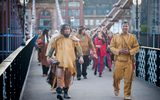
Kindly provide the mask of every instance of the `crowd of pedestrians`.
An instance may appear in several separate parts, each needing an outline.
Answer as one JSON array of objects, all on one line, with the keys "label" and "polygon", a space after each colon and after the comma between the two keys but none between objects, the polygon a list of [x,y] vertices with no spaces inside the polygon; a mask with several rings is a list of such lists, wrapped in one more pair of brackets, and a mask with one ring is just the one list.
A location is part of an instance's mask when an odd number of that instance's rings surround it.
[{"label": "crowd of pedestrians", "polygon": [[[38,53],[38,60],[42,66],[42,76],[44,77],[48,76],[47,78],[50,84],[52,89],[57,95],[57,99],[61,100],[66,99],[70,99],[71,97],[68,92],[70,88],[71,82],[74,76],[79,82],[82,78],[87,79],[87,70],[90,64],[92,65],[93,75],[98,75],[98,77],[103,77],[104,70],[108,68],[108,72],[113,72],[113,80],[114,92],[117,97],[120,89],[119,85],[122,78],[124,78],[124,100],[131,100],[131,90],[132,76],[134,71],[133,67],[134,60],[133,62],[134,55],[139,51],[139,45],[134,35],[128,32],[129,26],[128,22],[122,22],[122,34],[114,34],[107,29],[105,25],[98,26],[97,28],[91,30],[85,26],[81,26],[76,29],[72,29],[69,24],[65,24],[61,26],[60,32],[56,30],[52,36],[48,35],[49,30],[46,29],[42,31],[39,31],[39,35],[36,42],[36,46]],[[114,70],[112,69],[114,64]]]}]

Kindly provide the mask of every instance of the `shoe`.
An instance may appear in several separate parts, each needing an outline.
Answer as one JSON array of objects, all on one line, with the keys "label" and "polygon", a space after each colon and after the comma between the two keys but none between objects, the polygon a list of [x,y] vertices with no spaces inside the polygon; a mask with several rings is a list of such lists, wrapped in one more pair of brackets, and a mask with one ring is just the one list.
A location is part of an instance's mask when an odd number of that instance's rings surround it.
[{"label": "shoe", "polygon": [[63,88],[64,92],[64,98],[66,99],[70,99],[71,97],[68,93],[68,89],[70,88]]},{"label": "shoe", "polygon": [[124,97],[124,100],[131,100],[131,96],[127,96],[129,97]]},{"label": "shoe", "polygon": [[77,77],[77,80],[81,80],[81,77]]},{"label": "shoe", "polygon": [[62,94],[62,89],[59,87],[57,87],[56,91],[57,95],[57,99],[62,100],[64,100]]},{"label": "shoe", "polygon": [[97,75],[97,71],[96,72],[95,70],[94,75]]},{"label": "shoe", "polygon": [[119,91],[114,91],[115,96],[118,96],[119,95]]},{"label": "shoe", "polygon": [[87,79],[87,76],[84,76],[84,79]]},{"label": "shoe", "polygon": [[48,74],[43,74],[42,77],[46,77],[47,75]]},{"label": "shoe", "polygon": [[56,94],[56,90],[57,89],[53,88],[51,89],[51,93]]},{"label": "shoe", "polygon": [[99,77],[102,77],[102,75],[103,74],[99,73]]},{"label": "shoe", "polygon": [[58,94],[57,97],[58,100],[64,100],[62,96]]}]

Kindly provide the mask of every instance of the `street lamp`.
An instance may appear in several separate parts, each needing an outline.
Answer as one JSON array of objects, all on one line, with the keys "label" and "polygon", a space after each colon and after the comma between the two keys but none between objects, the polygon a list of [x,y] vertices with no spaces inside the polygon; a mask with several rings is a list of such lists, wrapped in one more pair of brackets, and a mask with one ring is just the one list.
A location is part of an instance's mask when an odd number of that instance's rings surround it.
[{"label": "street lamp", "polygon": [[133,3],[136,7],[136,18],[135,16],[136,20],[136,35],[139,35],[137,37],[139,41],[140,36],[139,29],[139,13],[138,8],[139,10],[139,5],[141,5],[142,0],[133,0]]},{"label": "street lamp", "polygon": [[20,3],[23,7],[23,37],[22,35],[23,40],[21,45],[24,46],[25,46],[26,39],[25,32],[25,13],[26,5],[28,4],[29,0],[19,0]]},{"label": "street lamp", "polygon": [[70,17],[71,26],[73,29],[73,24],[75,20],[74,16],[73,15],[72,17]]},{"label": "street lamp", "polygon": [[[21,5],[25,5],[23,4],[27,5],[29,1],[30,0],[19,0],[21,4]],[[24,2],[25,2],[25,3],[24,4]]]}]

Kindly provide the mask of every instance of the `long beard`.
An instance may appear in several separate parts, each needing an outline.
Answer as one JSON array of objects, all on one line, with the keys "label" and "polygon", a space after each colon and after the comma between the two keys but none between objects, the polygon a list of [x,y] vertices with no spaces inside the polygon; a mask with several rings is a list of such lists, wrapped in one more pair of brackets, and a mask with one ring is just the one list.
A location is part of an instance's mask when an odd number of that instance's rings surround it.
[{"label": "long beard", "polygon": [[64,37],[68,38],[70,35],[71,34],[64,34],[63,33]]}]

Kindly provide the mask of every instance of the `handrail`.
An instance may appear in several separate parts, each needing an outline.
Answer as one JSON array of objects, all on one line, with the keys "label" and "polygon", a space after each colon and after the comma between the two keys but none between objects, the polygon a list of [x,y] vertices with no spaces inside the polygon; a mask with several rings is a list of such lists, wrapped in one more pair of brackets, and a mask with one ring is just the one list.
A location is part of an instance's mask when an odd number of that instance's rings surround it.
[{"label": "handrail", "polygon": [[21,93],[23,90],[23,86],[27,76],[26,76],[27,74],[30,62],[30,59],[32,54],[33,48],[35,44],[36,37],[32,38],[27,41],[25,46],[21,46],[18,48],[5,59],[0,65],[0,95],[1,99],[6,100],[19,100]]},{"label": "handrail", "polygon": [[160,48],[149,47],[145,46],[141,46],[141,48],[149,49],[160,50]]},{"label": "handrail", "polygon": [[[20,52],[21,51],[25,48],[25,46],[21,46],[18,48],[5,59],[0,65],[0,77],[3,73],[13,61]],[[34,38],[29,39],[27,42],[26,40],[26,46],[30,41]]]}]

